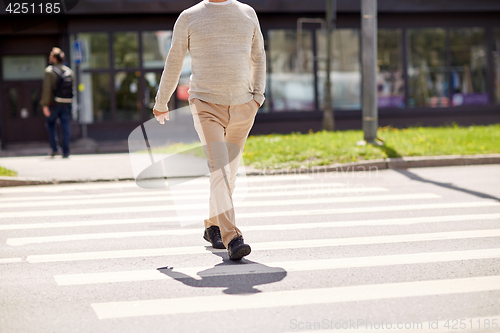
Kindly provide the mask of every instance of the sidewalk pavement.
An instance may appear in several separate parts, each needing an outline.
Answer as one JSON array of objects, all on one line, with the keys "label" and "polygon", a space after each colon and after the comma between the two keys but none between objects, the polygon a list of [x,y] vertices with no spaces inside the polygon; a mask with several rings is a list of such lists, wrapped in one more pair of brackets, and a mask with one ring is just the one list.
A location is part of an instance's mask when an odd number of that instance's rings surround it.
[{"label": "sidewalk pavement", "polygon": [[[128,152],[128,140],[98,141],[86,138],[88,139],[79,139],[70,143],[71,153],[72,155],[85,154],[118,153],[124,153]],[[40,156],[46,156],[51,151],[48,142],[31,142],[29,143],[14,143],[8,144],[7,149],[3,150],[0,150],[0,157]]]},{"label": "sidewalk pavement", "polygon": [[[45,156],[13,157],[0,157],[0,166],[19,172],[17,177],[0,177],[0,187],[9,186],[70,183],[85,182],[135,180],[134,179],[129,153],[118,153],[116,154],[105,154],[71,155],[68,159],[64,159],[59,156],[52,158]],[[342,171],[362,171],[378,169],[400,169],[424,167],[490,164],[500,164],[500,154],[491,154],[487,155],[462,155],[394,158],[382,160],[376,160],[297,169],[257,170],[246,166],[245,171],[247,175],[270,175],[329,172]],[[177,154],[175,164],[180,167],[173,171],[176,177],[195,176],[191,174],[184,174],[193,171],[185,166],[200,164],[200,158],[192,156]]]}]

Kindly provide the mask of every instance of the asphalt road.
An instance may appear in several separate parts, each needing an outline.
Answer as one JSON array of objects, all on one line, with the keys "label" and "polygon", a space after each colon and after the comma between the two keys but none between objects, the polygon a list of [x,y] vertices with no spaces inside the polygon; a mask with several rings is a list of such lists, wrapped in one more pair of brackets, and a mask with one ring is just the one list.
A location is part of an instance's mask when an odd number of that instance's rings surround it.
[{"label": "asphalt road", "polygon": [[346,329],[357,332],[397,331],[399,327],[416,332],[437,332],[500,331],[500,165],[470,166],[277,176],[248,177],[237,180],[237,222],[253,252],[240,262],[229,262],[225,250],[213,250],[202,238],[203,227],[198,207],[206,198],[206,178],[186,183],[167,191],[140,189],[132,182],[117,182],[7,188],[0,188],[0,332],[275,332],[320,331]]}]

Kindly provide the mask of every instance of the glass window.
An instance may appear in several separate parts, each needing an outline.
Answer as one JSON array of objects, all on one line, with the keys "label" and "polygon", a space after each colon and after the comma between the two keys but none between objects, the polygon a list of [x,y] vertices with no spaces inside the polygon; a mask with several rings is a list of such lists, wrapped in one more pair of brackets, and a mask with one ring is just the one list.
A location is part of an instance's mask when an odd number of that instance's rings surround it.
[{"label": "glass window", "polygon": [[31,109],[32,111],[33,116],[36,117],[40,116],[42,113],[42,108],[40,104],[41,94],[41,86],[37,86],[35,87],[31,87],[30,92]]},{"label": "glass window", "polygon": [[268,82],[270,86],[266,90],[270,91],[267,97],[270,100],[264,104],[264,112],[270,109],[273,111],[308,111],[316,109],[315,108],[313,61],[312,44],[312,35],[310,31],[303,31],[301,45],[298,45],[296,30],[268,30],[269,53],[268,58],[269,65]]},{"label": "glass window", "polygon": [[14,87],[8,89],[9,109],[11,118],[17,118],[18,112],[18,89]]},{"label": "glass window", "polygon": [[139,66],[138,55],[138,32],[119,32],[113,34],[113,41],[114,63],[114,67],[119,69],[126,68],[135,68]]},{"label": "glass window", "polygon": [[170,48],[171,43],[172,31],[156,31],[152,32],[142,32],[142,43],[143,47],[142,50],[143,68],[164,68],[166,58]]},{"label": "glass window", "polygon": [[83,42],[84,61],[81,65],[83,70],[84,69],[109,68],[110,63],[109,58],[109,37],[108,33],[103,32],[101,33],[78,33],[76,38]]},{"label": "glass window", "polygon": [[[361,81],[360,58],[360,49],[359,30],[355,29],[337,29],[332,34],[332,49],[331,76],[333,105],[335,109],[351,110],[356,109],[361,109]],[[318,89],[319,95],[320,108],[324,109],[324,95],[326,79],[326,43],[325,32],[318,30],[317,33],[318,49],[318,53],[321,57],[318,63],[318,79],[319,85]]]},{"label": "glass window", "polygon": [[116,109],[116,121],[139,121],[141,118],[140,109],[141,111],[141,103],[138,92],[139,86],[139,80],[140,72],[118,72],[115,76]]},{"label": "glass window", "polygon": [[445,106],[449,106],[448,80],[446,68],[446,33],[445,29],[437,28],[429,29],[410,29],[407,31],[408,53],[408,67],[409,103],[409,107],[420,106],[429,106],[434,107]]},{"label": "glass window", "polygon": [[500,105],[500,28],[498,28],[493,30],[494,42],[493,56],[494,60],[494,88],[496,99],[496,103]]},{"label": "glass window", "polygon": [[80,121],[84,123],[88,123],[108,121],[112,120],[111,105],[110,94],[111,96],[110,85],[110,75],[107,73],[83,73],[81,80],[81,87],[84,89],[81,91],[82,103],[82,109],[80,112]]},{"label": "glass window", "polygon": [[2,76],[4,81],[36,80],[43,80],[45,68],[48,64],[48,57],[44,55],[31,55],[29,56],[6,56],[2,57]]},{"label": "glass window", "polygon": [[[181,108],[189,105],[188,101],[189,97],[189,92],[188,94],[191,72],[191,58],[189,52],[188,52],[185,57],[180,77],[176,92],[175,91],[175,96],[177,103],[176,107]],[[172,96],[170,104],[175,97]]]},{"label": "glass window", "polygon": [[487,92],[487,59],[485,31],[481,28],[461,28],[459,29],[450,29],[451,73],[452,106],[469,105],[480,105],[489,104],[489,96]]},{"label": "glass window", "polygon": [[[149,72],[144,74],[146,84],[145,85],[145,103],[151,118],[153,117],[152,110],[154,106],[155,102],[155,98],[157,93],[161,77],[161,73],[157,72]],[[174,98],[171,98],[168,104],[169,110],[173,110],[176,108]],[[186,97],[186,106],[187,104],[187,98],[188,94]],[[186,92],[187,95],[187,89]]]},{"label": "glass window", "polygon": [[402,59],[401,38],[401,30],[378,29],[378,57],[377,61],[378,65],[377,81],[378,95],[378,108],[385,108],[404,107],[404,90],[405,88],[404,83]]}]

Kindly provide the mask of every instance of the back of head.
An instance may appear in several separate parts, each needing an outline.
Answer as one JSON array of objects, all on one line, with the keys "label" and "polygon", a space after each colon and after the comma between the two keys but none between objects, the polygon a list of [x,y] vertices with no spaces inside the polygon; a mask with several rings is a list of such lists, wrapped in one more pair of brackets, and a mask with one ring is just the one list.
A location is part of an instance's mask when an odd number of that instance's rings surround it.
[{"label": "back of head", "polygon": [[64,52],[59,48],[55,47],[53,47],[51,53],[51,54],[55,60],[56,60],[58,64],[62,64],[64,62],[65,56]]}]

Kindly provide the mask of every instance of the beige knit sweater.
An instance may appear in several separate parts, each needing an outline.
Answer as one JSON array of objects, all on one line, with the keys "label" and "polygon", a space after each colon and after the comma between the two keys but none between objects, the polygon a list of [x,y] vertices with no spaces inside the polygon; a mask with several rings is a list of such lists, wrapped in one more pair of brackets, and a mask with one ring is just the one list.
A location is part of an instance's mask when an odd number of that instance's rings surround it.
[{"label": "beige knit sweater", "polygon": [[263,105],[266,74],[266,59],[263,38],[256,13],[251,7],[235,0],[223,5],[203,1],[181,13],[174,26],[171,48],[167,58],[156,97],[154,109],[163,112],[168,110],[167,104],[177,86],[186,52],[190,52],[192,74],[190,80],[189,99],[197,98],[210,103],[226,105],[237,105],[246,103],[253,99],[261,105]]}]

